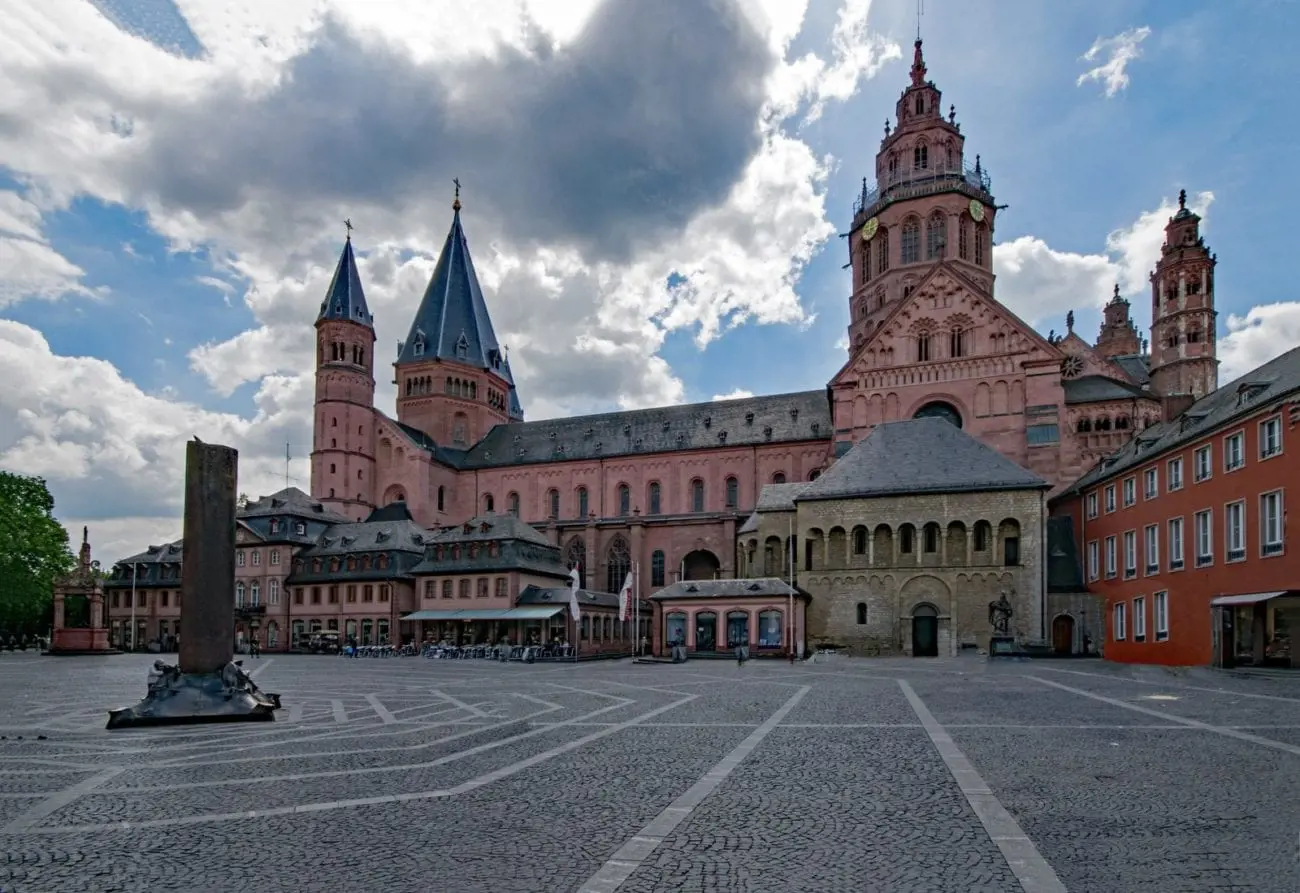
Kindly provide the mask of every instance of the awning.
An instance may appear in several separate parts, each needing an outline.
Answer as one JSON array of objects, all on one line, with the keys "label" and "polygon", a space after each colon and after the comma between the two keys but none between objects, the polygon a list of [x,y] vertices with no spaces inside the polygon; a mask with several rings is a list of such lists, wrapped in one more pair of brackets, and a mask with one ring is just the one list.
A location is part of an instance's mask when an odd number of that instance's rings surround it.
[{"label": "awning", "polygon": [[1280,591],[1221,596],[1214,598],[1211,603],[1212,606],[1225,606],[1248,605],[1263,602],[1286,595],[1288,591]]},{"label": "awning", "polygon": [[538,620],[548,618],[564,610],[565,606],[529,606],[510,609],[421,610],[404,616],[400,620],[407,621],[469,621],[492,620]]}]

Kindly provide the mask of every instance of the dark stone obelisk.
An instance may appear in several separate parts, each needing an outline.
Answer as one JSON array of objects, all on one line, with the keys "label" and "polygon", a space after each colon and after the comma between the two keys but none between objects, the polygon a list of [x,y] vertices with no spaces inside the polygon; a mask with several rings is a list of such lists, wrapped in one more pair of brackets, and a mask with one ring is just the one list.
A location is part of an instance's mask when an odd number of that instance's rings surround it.
[{"label": "dark stone obelisk", "polygon": [[183,533],[182,594],[180,628],[179,668],[182,674],[218,674],[233,658],[236,503],[238,452],[230,447],[191,441],[186,445],[186,464]]},{"label": "dark stone obelisk", "polygon": [[237,451],[229,447],[202,443],[196,439],[187,444],[183,535],[182,588],[179,666],[168,666],[156,660],[145,698],[134,706],[111,710],[107,726],[109,730],[141,726],[242,721],[269,721],[280,704],[279,695],[262,692],[233,660]]}]

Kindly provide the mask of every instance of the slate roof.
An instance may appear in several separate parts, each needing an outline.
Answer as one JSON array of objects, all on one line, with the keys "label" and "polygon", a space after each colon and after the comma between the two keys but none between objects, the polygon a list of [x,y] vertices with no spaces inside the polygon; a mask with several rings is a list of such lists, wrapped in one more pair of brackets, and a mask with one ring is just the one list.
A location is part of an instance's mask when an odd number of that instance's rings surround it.
[{"label": "slate roof", "polygon": [[808,486],[808,482],[794,482],[796,483],[769,484],[762,487],[756,505],[756,511],[793,511],[795,508],[794,499]]},{"label": "slate roof", "polygon": [[311,519],[333,523],[347,523],[351,520],[345,516],[324,507],[322,503],[296,487],[289,487],[272,494],[249,502],[244,509],[238,512],[238,518],[243,519],[277,516],[291,516],[296,518]]},{"label": "slate roof", "polygon": [[328,320],[349,320],[373,328],[373,317],[368,308],[349,236],[341,253],[334,275],[321,306],[317,321]]},{"label": "slate roof", "polygon": [[698,580],[678,581],[660,590],[650,597],[654,601],[748,597],[776,597],[787,598],[792,594],[797,597],[808,598],[808,594],[797,587],[792,587],[786,582],[776,578],[757,578],[752,579]]},{"label": "slate roof", "polygon": [[775,442],[799,442],[829,440],[832,435],[830,408],[825,389],[810,391],[501,425],[496,426],[464,455],[460,468],[485,468],[580,459],[590,459]]},{"label": "slate roof", "polygon": [[501,514],[487,513],[462,524],[440,528],[427,537],[428,543],[479,542],[516,540],[551,546],[546,536],[513,514]]},{"label": "slate roof", "polygon": [[387,521],[414,521],[406,503],[399,501],[373,509],[364,521],[368,523]]},{"label": "slate roof", "polygon": [[[530,585],[521,591],[517,599],[517,605],[550,605],[563,606],[567,611],[570,599],[570,589],[565,587],[546,588]],[[618,595],[614,593],[598,592],[585,589],[578,589],[580,607],[585,607],[589,605],[610,608],[618,608]],[[640,599],[640,606],[643,612],[649,610],[650,604],[644,599]]]},{"label": "slate roof", "polygon": [[399,347],[397,364],[418,362],[434,358],[464,363],[478,368],[491,370],[503,378],[513,387],[513,380],[493,328],[483,294],[476,275],[461,222],[457,203],[447,238],[406,339]]},{"label": "slate roof", "polygon": [[518,395],[517,386],[514,382],[513,375],[509,361],[508,351],[503,360],[503,373],[506,380],[510,382],[508,397],[508,416],[512,421],[519,422],[524,420],[524,412]]},{"label": "slate roof", "polygon": [[1131,400],[1137,398],[1153,400],[1158,399],[1157,395],[1136,385],[1097,375],[1091,375],[1062,381],[1062,387],[1067,405],[1073,405],[1116,400]]},{"label": "slate roof", "polygon": [[1240,417],[1259,412],[1262,407],[1289,397],[1294,399],[1300,391],[1300,347],[1291,350],[1205,396],[1176,418],[1154,425],[1142,431],[1117,451],[1104,459],[1055,498],[1077,493],[1101,481],[1121,474],[1159,455],[1200,439],[1216,429],[1227,426]]},{"label": "slate roof", "polygon": [[816,480],[808,484],[796,498],[796,502],[819,500],[931,493],[976,492],[994,490],[1047,489],[1051,485],[950,423],[939,418],[920,418],[880,424]]},{"label": "slate roof", "polygon": [[308,559],[327,556],[385,552],[401,552],[414,553],[422,556],[428,532],[413,520],[398,521],[369,521],[334,525],[327,530],[314,545],[300,553],[297,557]]},{"label": "slate roof", "polygon": [[737,535],[753,532],[759,528],[759,515],[757,511],[753,511],[748,517],[744,523],[737,531]]},{"label": "slate roof", "polygon": [[1111,360],[1122,369],[1136,385],[1143,386],[1150,383],[1149,355],[1127,355],[1114,357]]}]

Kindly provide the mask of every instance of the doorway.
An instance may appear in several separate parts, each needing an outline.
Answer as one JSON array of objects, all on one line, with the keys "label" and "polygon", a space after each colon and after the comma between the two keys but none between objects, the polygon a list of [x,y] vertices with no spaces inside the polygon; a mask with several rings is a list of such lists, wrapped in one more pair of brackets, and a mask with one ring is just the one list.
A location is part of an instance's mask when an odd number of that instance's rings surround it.
[{"label": "doorway", "polygon": [[1063,613],[1055,618],[1052,625],[1052,632],[1053,652],[1059,655],[1068,655],[1073,653],[1074,633],[1075,624],[1073,616]]},{"label": "doorway", "polygon": [[913,611],[912,624],[912,653],[914,657],[938,657],[938,614],[937,609],[930,605],[920,605]]},{"label": "doorway", "polygon": [[728,646],[733,647],[740,645],[748,646],[750,642],[749,631],[749,616],[747,612],[738,612],[734,611],[727,614]]},{"label": "doorway", "polygon": [[695,646],[695,651],[711,651],[716,650],[717,644],[716,635],[717,619],[715,614],[711,612],[702,612],[696,615]]}]

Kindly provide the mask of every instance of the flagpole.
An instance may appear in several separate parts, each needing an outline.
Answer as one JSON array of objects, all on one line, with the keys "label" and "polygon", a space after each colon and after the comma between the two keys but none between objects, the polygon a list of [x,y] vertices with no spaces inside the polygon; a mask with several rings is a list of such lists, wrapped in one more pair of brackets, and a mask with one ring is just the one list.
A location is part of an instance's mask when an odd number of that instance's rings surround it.
[{"label": "flagpole", "polygon": [[639,562],[633,562],[634,584],[632,598],[633,617],[634,623],[633,652],[634,657],[638,656],[639,644],[639,590],[640,586],[639,571]]},{"label": "flagpole", "polygon": [[789,543],[788,584],[790,588],[788,603],[788,621],[790,641],[790,656],[792,662],[795,658],[795,648],[794,601],[794,574],[795,552],[795,542],[793,534],[793,516],[789,519]]}]

